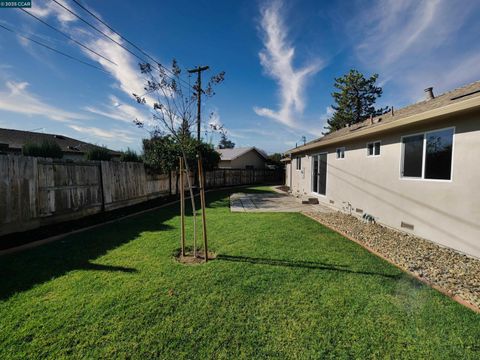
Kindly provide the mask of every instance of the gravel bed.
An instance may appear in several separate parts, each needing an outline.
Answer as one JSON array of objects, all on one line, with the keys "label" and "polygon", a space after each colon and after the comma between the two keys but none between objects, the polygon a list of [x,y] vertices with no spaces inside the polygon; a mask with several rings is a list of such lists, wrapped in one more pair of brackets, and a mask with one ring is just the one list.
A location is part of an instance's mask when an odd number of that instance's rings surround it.
[{"label": "gravel bed", "polygon": [[306,212],[306,214],[324,224],[349,236],[377,252],[398,266],[444,289],[452,295],[456,295],[468,302],[480,308],[480,260],[468,256],[451,249],[440,246],[430,241],[407,234],[376,224],[368,224],[352,216],[340,212],[320,213]]}]

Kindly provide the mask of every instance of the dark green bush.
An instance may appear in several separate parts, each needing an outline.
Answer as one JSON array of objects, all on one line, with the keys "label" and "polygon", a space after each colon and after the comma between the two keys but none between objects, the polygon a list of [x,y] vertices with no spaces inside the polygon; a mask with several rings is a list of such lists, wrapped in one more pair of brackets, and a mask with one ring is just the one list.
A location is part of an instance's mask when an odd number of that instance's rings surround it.
[{"label": "dark green bush", "polygon": [[95,161],[110,161],[112,157],[110,150],[105,147],[96,147],[89,150],[85,153],[85,156],[86,160]]},{"label": "dark green bush", "polygon": [[41,144],[35,143],[27,143],[23,145],[22,150],[23,155],[28,156],[38,157],[53,158],[63,158],[63,152],[60,146],[56,142],[48,140],[44,140]]},{"label": "dark green bush", "polygon": [[121,156],[120,157],[120,161],[125,162],[143,162],[142,157],[138,155],[135,151],[129,148],[126,151],[122,152]]}]

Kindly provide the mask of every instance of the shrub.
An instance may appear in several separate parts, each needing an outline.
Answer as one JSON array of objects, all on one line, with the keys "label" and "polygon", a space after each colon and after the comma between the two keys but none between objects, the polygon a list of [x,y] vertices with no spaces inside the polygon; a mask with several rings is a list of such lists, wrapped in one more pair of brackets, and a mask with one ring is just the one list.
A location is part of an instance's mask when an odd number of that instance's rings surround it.
[{"label": "shrub", "polygon": [[105,147],[96,147],[89,150],[85,153],[85,156],[86,160],[95,161],[110,161],[112,157],[110,150]]},{"label": "shrub", "polygon": [[133,150],[129,148],[126,151],[122,152],[121,156],[120,157],[120,161],[125,162],[141,162],[143,161],[141,157]]},{"label": "shrub", "polygon": [[28,156],[40,157],[51,158],[63,158],[63,152],[60,146],[56,142],[48,140],[44,140],[41,144],[35,143],[27,143],[23,145],[22,150],[23,155]]}]

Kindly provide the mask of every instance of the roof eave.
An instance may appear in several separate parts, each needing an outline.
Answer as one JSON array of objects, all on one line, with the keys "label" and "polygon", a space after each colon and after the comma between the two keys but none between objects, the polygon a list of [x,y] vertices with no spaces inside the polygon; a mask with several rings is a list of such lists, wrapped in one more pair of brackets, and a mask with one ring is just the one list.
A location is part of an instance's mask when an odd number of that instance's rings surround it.
[{"label": "roof eave", "polygon": [[437,118],[447,117],[458,113],[480,109],[480,97],[476,97],[471,99],[466,100],[445,106],[440,108],[434,109],[386,123],[371,127],[328,140],[316,142],[288,150],[286,153],[294,154],[335,144],[362,137],[371,135],[417,123]]}]

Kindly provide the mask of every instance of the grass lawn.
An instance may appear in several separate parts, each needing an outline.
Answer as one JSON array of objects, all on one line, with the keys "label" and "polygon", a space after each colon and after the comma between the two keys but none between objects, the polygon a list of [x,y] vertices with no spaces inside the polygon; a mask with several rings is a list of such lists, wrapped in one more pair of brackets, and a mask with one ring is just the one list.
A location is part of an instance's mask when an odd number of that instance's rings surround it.
[{"label": "grass lawn", "polygon": [[[179,222],[177,205],[165,208],[86,232],[18,254],[0,257],[0,359],[65,358],[211,359],[264,358],[295,359],[318,358],[412,358],[457,359],[480,358],[480,316],[417,281],[353,243],[301,214],[271,213],[229,213],[228,192],[207,193],[210,248],[218,254],[218,259],[205,265],[189,266],[177,263],[171,256],[179,244]],[[266,191],[261,188],[253,188],[249,191]]]}]

